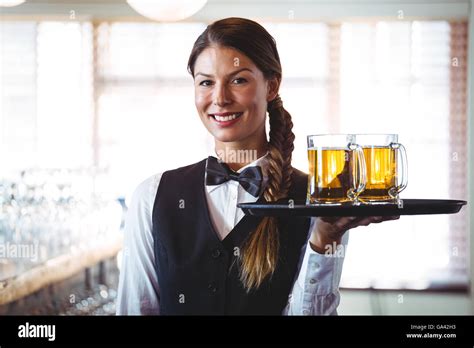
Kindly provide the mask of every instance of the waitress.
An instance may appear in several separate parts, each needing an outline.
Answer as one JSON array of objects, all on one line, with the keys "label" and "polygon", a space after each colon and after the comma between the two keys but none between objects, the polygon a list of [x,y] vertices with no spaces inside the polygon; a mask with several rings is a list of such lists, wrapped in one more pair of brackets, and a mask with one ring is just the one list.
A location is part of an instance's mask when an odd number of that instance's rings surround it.
[{"label": "waitress", "polygon": [[[196,40],[188,61],[188,69],[194,80],[196,109],[203,124],[214,138],[216,153],[200,162],[154,175],[140,184],[134,192],[126,219],[123,258],[118,291],[117,314],[206,315],[322,315],[335,314],[340,298],[338,288],[344,258],[325,255],[334,251],[330,246],[347,244],[347,230],[355,227],[398,217],[332,218],[285,218],[245,216],[237,204],[244,202],[264,202],[302,200],[306,197],[307,175],[291,166],[294,137],[291,116],[285,108],[278,93],[282,76],[282,70],[275,40],[260,24],[244,18],[226,18],[210,25]],[[267,113],[269,118],[269,136],[267,141],[266,123]]]}]

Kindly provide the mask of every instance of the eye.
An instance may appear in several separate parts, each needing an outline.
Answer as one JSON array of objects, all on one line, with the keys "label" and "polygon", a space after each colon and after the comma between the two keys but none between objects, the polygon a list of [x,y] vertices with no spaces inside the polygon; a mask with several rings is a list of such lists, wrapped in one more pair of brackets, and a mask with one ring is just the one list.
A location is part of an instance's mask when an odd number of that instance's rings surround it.
[{"label": "eye", "polygon": [[235,84],[241,84],[247,82],[247,80],[243,78],[237,78],[232,81]]},{"label": "eye", "polygon": [[199,85],[202,86],[209,86],[213,83],[212,82],[211,80],[204,80],[200,82]]}]

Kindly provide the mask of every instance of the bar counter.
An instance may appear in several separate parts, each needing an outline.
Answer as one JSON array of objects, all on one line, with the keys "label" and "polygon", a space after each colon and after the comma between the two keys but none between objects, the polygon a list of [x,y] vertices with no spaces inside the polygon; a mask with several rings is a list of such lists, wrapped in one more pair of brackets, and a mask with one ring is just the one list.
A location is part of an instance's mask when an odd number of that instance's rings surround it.
[{"label": "bar counter", "polygon": [[[95,240],[93,244],[83,245],[72,249],[66,254],[62,254],[23,272],[15,276],[0,280],[0,315],[17,314],[65,314],[67,305],[73,306],[81,303],[80,297],[87,298],[90,302],[94,302],[91,293],[98,292],[103,295],[103,288],[108,282],[112,289],[116,289],[118,276],[116,257],[123,245],[123,233],[112,233],[105,237]],[[78,308],[87,307],[87,303],[82,303]],[[78,294],[82,294],[79,298],[75,298]]]}]

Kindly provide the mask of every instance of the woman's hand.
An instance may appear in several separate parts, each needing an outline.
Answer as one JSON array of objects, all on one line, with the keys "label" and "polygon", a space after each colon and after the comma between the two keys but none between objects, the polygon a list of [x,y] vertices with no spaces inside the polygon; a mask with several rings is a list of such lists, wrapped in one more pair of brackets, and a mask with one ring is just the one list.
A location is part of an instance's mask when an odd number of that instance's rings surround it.
[{"label": "woman's hand", "polygon": [[319,253],[323,254],[327,252],[329,247],[330,252],[334,252],[334,250],[331,251],[332,246],[340,244],[342,237],[347,230],[360,226],[367,226],[372,223],[379,223],[385,221],[399,219],[400,216],[370,216],[368,217],[318,217],[316,223],[316,227],[313,231],[310,238],[310,244],[313,250]]}]

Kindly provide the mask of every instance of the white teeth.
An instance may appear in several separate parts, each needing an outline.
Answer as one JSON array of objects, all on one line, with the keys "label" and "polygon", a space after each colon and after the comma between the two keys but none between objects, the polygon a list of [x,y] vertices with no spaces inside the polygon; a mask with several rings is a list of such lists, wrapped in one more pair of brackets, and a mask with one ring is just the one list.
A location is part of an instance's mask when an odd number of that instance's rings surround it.
[{"label": "white teeth", "polygon": [[237,117],[241,115],[241,113],[236,113],[231,115],[222,117],[223,116],[214,115],[215,119],[220,122],[223,122],[233,120],[237,118]]}]

